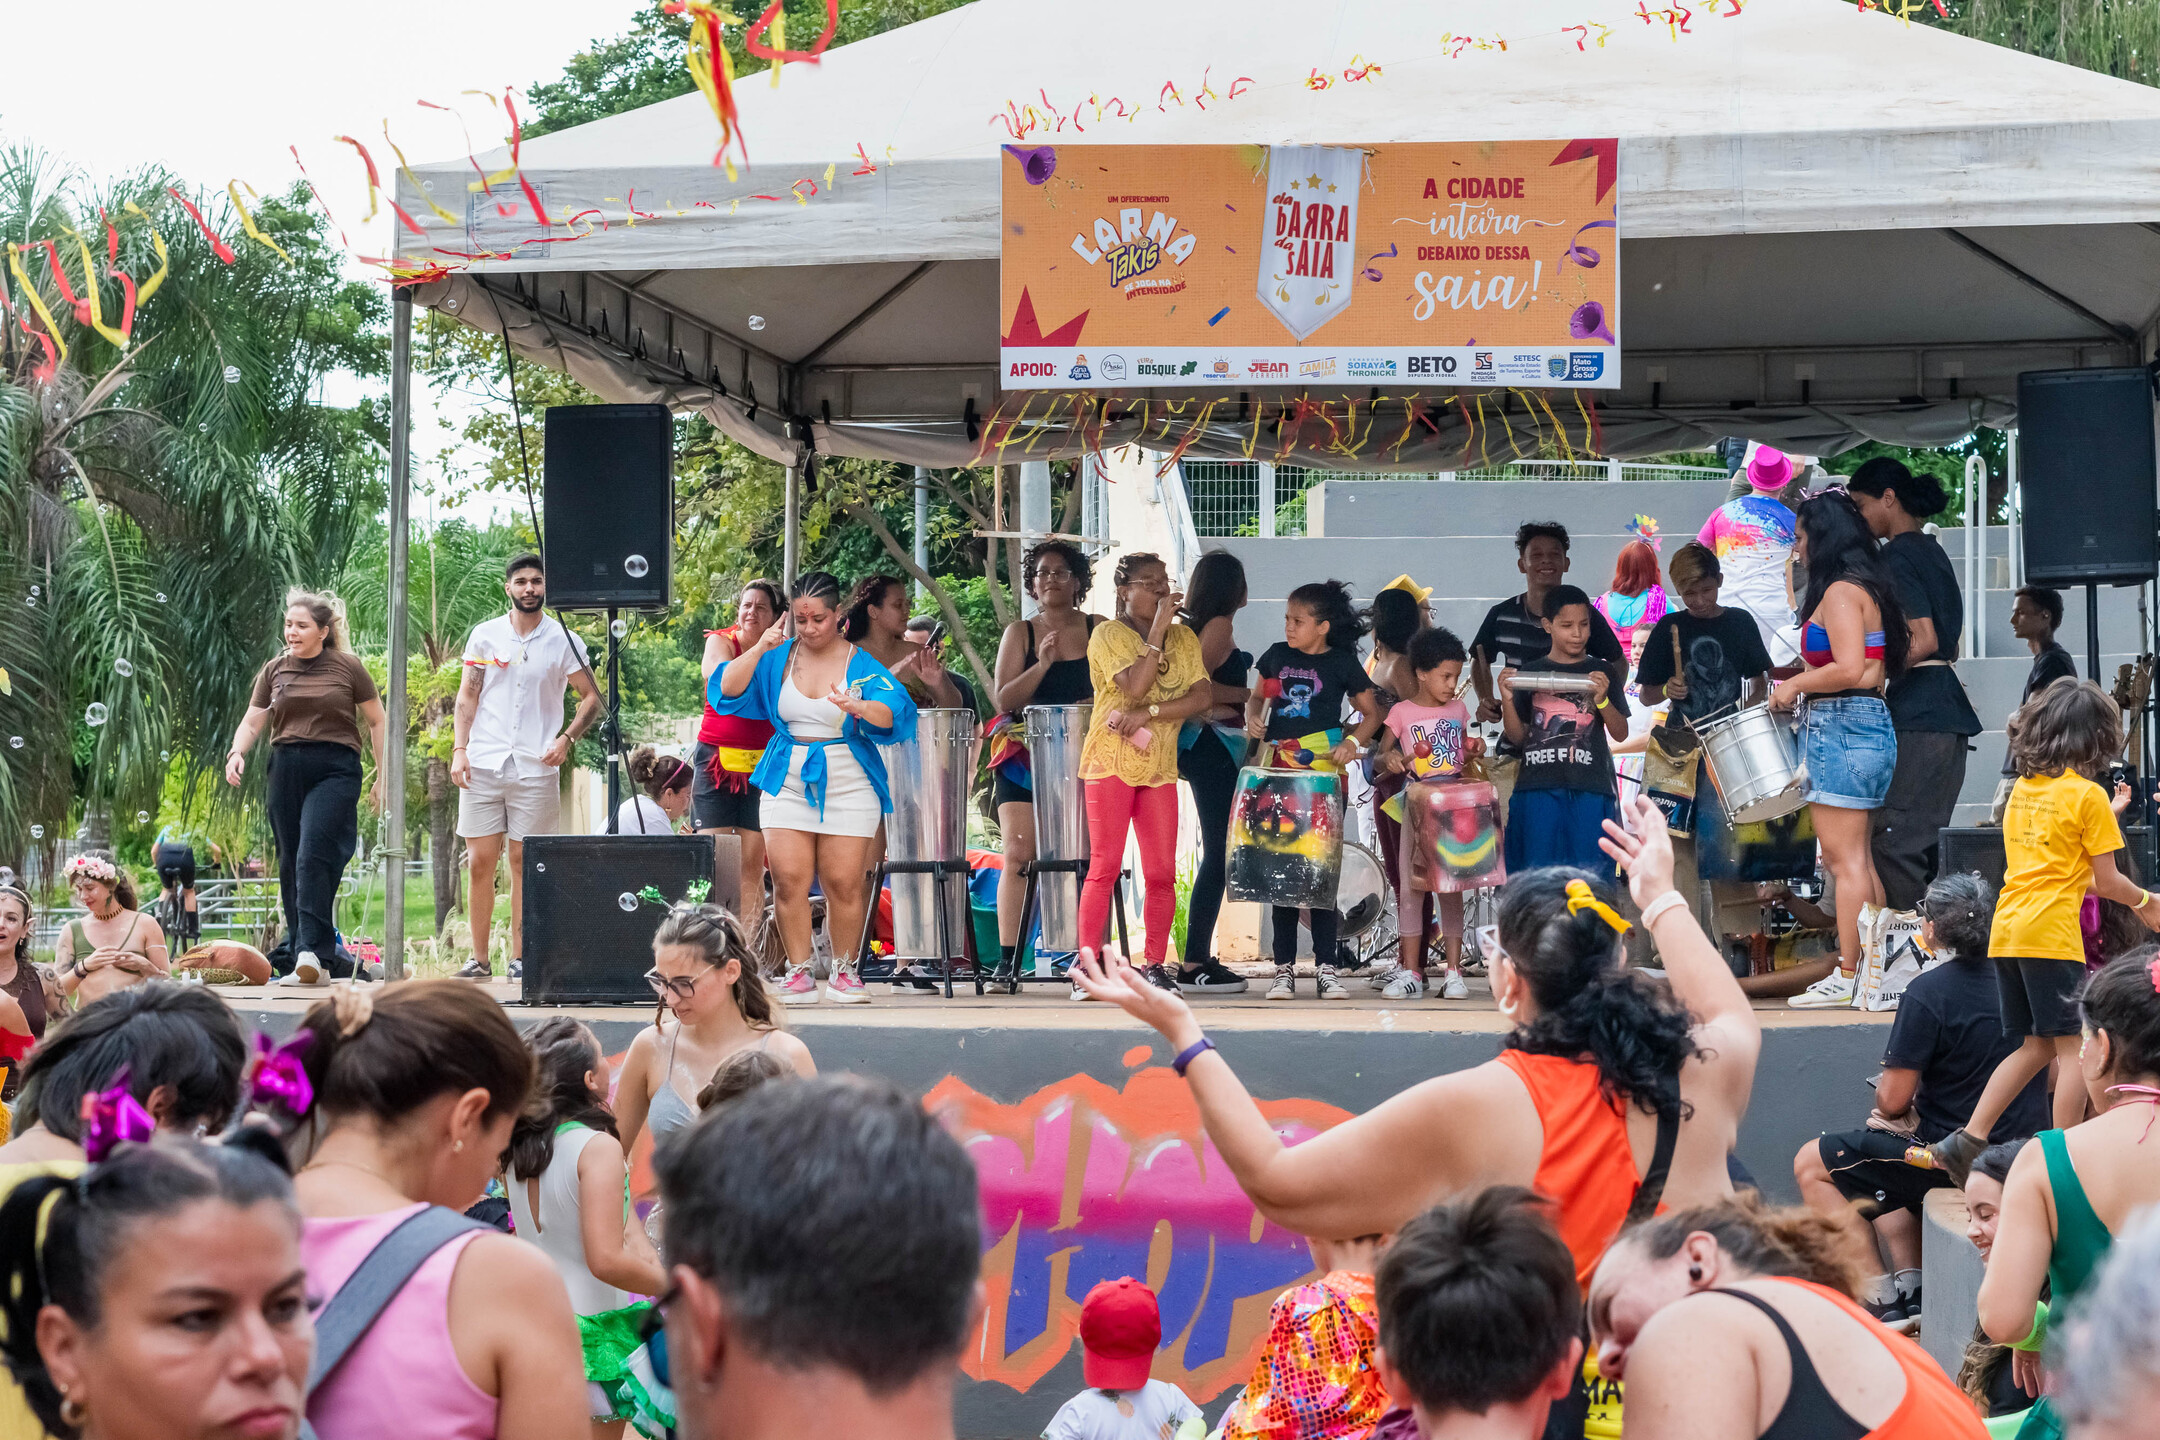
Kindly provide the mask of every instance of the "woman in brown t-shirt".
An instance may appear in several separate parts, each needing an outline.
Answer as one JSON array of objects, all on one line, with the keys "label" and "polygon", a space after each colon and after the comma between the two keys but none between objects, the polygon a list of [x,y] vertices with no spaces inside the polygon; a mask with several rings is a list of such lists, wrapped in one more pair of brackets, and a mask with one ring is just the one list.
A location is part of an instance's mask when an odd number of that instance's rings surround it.
[{"label": "woman in brown t-shirt", "polygon": [[240,785],[248,753],[267,724],[272,734],[266,804],[278,854],[281,896],[295,984],[322,984],[335,951],[334,906],[338,883],[358,844],[357,809],[363,780],[360,720],[368,726],[377,765],[376,803],[379,809],[387,718],[373,679],[347,646],[341,606],[333,598],[296,589],[288,593],[284,625],[285,651],[258,672],[249,709],[235,733],[225,771],[229,785]]}]

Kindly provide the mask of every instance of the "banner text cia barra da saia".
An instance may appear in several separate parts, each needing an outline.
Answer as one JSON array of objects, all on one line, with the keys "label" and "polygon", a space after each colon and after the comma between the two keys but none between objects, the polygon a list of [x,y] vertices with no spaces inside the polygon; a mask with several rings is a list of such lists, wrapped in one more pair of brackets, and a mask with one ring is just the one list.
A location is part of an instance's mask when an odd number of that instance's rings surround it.
[{"label": "banner text cia barra da saia", "polygon": [[1004,390],[1353,384],[1615,388],[1620,384],[1615,139],[1374,145],[1210,146],[1057,145],[1004,147],[1001,376]]}]

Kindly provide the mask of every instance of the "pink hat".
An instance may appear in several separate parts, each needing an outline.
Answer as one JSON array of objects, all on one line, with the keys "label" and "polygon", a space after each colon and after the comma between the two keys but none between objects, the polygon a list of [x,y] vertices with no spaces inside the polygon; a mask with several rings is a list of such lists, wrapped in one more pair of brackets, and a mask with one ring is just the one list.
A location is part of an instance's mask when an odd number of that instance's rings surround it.
[{"label": "pink hat", "polygon": [[1759,490],[1779,490],[1788,485],[1792,479],[1793,469],[1790,457],[1776,449],[1762,444],[1747,462],[1747,473],[1750,485]]}]

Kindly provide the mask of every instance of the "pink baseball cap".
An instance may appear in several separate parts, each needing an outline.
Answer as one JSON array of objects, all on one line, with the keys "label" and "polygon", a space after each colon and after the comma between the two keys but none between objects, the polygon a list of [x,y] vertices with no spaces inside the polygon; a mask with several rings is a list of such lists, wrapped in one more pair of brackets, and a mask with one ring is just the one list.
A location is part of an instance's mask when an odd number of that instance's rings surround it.
[{"label": "pink baseball cap", "polygon": [[1162,1334],[1156,1295],[1142,1282],[1126,1277],[1096,1284],[1082,1302],[1079,1331],[1083,1347],[1083,1376],[1088,1387],[1133,1392],[1145,1388]]},{"label": "pink baseball cap", "polygon": [[1747,462],[1747,476],[1752,487],[1763,490],[1779,490],[1789,484],[1793,474],[1792,460],[1785,453],[1763,444]]}]

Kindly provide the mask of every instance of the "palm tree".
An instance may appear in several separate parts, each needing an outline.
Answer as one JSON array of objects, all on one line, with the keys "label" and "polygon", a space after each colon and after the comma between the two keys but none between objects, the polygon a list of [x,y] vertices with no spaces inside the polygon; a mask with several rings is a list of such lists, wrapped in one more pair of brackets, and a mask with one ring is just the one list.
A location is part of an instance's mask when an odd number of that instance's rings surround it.
[{"label": "palm tree", "polygon": [[[13,848],[33,823],[55,839],[80,799],[94,839],[103,841],[113,808],[154,807],[170,751],[191,757],[198,774],[219,760],[258,667],[275,649],[282,592],[290,582],[327,579],[342,568],[356,525],[381,504],[380,429],[363,413],[322,405],[317,390],[330,372],[382,373],[384,297],[339,275],[339,258],[296,195],[262,203],[253,218],[288,258],[238,236],[229,264],[155,172],[96,189],[31,148],[0,149],[0,238],[30,248],[0,278],[0,527],[0,664],[10,672],[12,693],[0,693],[0,848]],[[123,336],[117,325],[130,300],[125,274],[139,291],[163,275]],[[205,222],[231,228],[226,207],[195,199]],[[70,298],[96,297],[108,336]]]}]

